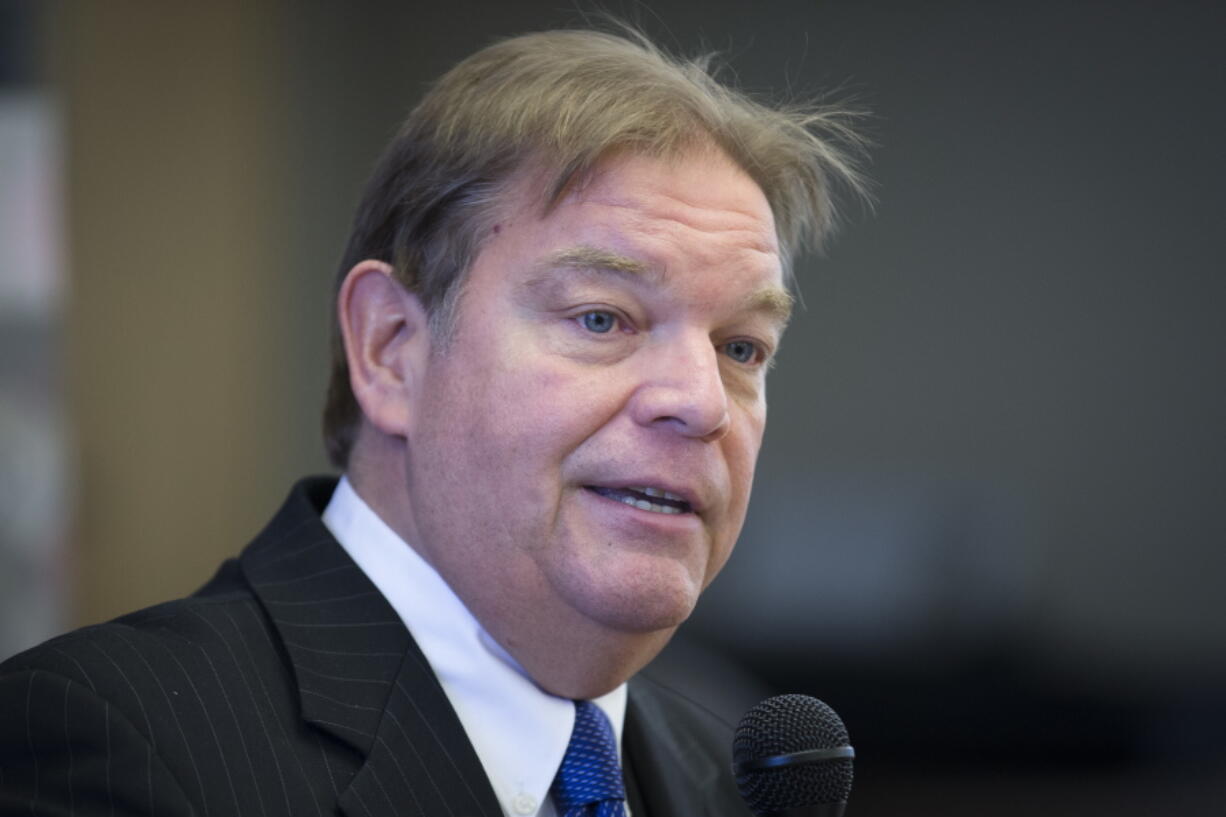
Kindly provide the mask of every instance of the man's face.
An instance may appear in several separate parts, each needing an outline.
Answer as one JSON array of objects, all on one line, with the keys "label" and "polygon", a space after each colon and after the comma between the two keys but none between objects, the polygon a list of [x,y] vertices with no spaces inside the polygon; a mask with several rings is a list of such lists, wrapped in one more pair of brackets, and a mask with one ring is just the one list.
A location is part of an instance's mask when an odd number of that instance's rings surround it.
[{"label": "man's face", "polygon": [[790,301],[783,287],[772,213],[759,187],[723,155],[712,149],[671,161],[624,155],[606,162],[590,181],[571,192],[543,219],[535,199],[519,193],[491,233],[469,272],[450,342],[432,354],[418,389],[408,444],[407,474],[413,542],[492,632],[503,637],[542,612],[579,617],[616,631],[645,632],[674,627],[689,615],[698,597],[727,560],[743,523],[766,416],[765,365],[779,342]]}]

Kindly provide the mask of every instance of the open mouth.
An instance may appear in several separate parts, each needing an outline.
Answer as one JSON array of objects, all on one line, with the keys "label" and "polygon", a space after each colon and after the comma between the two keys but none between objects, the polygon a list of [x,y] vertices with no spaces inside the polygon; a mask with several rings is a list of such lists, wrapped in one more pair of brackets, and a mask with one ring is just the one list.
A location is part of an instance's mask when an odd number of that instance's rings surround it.
[{"label": "open mouth", "polygon": [[584,486],[589,490],[611,500],[618,501],[642,510],[666,514],[681,514],[693,512],[690,503],[676,495],[658,488],[643,486],[620,488],[610,488],[598,486]]}]

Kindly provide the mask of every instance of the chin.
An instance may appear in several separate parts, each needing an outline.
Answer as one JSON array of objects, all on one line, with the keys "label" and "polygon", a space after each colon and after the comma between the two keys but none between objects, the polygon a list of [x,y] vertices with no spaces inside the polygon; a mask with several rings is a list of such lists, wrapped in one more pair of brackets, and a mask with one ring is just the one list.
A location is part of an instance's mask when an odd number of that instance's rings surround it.
[{"label": "chin", "polygon": [[582,586],[571,585],[571,605],[588,618],[612,630],[628,633],[643,634],[675,629],[688,618],[693,611],[698,597],[698,587],[687,575],[683,578],[673,577],[672,581],[661,571],[643,581],[609,582],[609,577],[602,577],[605,581],[582,592],[573,592]]}]

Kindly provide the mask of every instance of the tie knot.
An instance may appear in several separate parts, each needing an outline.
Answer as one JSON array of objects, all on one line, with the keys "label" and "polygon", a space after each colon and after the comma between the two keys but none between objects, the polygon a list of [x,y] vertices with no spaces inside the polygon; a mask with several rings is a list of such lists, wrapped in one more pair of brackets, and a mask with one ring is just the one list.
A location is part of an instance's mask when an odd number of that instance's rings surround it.
[{"label": "tie knot", "polygon": [[560,814],[564,817],[622,817],[625,794],[615,737],[609,720],[600,708],[588,701],[575,701],[575,722],[571,737],[551,791]]}]

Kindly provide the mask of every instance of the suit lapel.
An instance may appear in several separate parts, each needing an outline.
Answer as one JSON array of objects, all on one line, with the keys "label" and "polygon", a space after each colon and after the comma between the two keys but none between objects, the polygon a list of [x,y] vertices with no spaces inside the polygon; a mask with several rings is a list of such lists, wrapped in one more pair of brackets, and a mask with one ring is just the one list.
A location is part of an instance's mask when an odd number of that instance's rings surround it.
[{"label": "suit lapel", "polygon": [[731,753],[731,733],[708,736],[709,726],[685,715],[684,708],[690,704],[664,699],[675,694],[640,676],[630,681],[626,720],[623,734],[633,809],[638,801],[634,817],[719,817],[748,814],[730,782],[729,770],[714,759]]},{"label": "suit lapel", "polygon": [[347,814],[394,814],[406,817],[501,817],[502,812],[480,763],[442,689],[415,644],[412,644],[390,691],[387,707],[367,761],[339,802]]},{"label": "suit lapel", "polygon": [[275,518],[240,558],[242,568],[278,633],[295,673],[303,720],[364,754],[367,760],[341,795],[340,804],[347,814],[407,817],[499,817],[501,811],[480,763],[439,683],[397,614],[321,523],[320,516],[336,481],[317,479],[300,482]]}]

